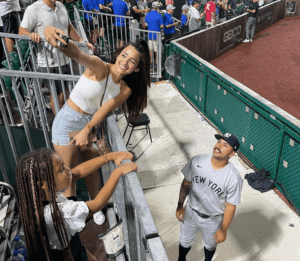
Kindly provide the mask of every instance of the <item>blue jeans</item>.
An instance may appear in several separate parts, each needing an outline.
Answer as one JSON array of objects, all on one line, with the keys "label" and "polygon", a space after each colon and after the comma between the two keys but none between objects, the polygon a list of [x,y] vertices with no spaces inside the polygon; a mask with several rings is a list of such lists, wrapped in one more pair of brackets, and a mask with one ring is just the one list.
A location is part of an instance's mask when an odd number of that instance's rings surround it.
[{"label": "blue jeans", "polygon": [[69,138],[69,132],[76,131],[80,131],[84,128],[87,123],[89,123],[93,116],[94,115],[88,115],[82,114],[74,110],[65,103],[65,104],[62,108],[57,114],[54,120],[52,127],[52,143],[56,145],[63,146],[68,146],[70,141]]}]

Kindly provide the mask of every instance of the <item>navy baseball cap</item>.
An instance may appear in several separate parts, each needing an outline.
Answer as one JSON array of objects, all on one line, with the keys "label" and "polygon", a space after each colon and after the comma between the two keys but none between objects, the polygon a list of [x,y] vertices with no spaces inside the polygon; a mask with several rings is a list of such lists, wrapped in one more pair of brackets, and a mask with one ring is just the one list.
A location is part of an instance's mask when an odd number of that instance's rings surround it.
[{"label": "navy baseball cap", "polygon": [[222,139],[226,141],[231,147],[232,145],[233,150],[236,151],[239,149],[240,144],[238,140],[235,135],[234,135],[230,133],[225,133],[224,135],[220,135],[216,134],[215,137],[217,140]]},{"label": "navy baseball cap", "polygon": [[196,0],[194,2],[193,0],[193,5],[198,4],[196,3],[200,4],[200,1]]}]

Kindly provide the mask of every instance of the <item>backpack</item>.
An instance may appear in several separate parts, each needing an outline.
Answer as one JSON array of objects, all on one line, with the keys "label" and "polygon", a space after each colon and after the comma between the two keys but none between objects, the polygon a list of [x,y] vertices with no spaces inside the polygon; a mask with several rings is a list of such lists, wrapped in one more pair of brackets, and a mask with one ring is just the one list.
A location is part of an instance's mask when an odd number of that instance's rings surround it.
[{"label": "backpack", "polygon": [[263,167],[260,171],[251,173],[245,175],[245,179],[247,179],[248,183],[253,189],[258,190],[262,193],[270,190],[275,188],[274,182],[270,179],[270,173],[266,170]]}]

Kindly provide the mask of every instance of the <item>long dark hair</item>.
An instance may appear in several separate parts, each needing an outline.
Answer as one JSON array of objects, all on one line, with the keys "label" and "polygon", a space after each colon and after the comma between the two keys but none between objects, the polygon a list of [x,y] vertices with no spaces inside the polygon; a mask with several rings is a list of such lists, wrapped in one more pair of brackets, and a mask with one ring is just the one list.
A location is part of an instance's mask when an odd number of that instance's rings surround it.
[{"label": "long dark hair", "polygon": [[56,187],[53,172],[53,166],[51,156],[55,151],[43,148],[32,152],[29,152],[22,156],[17,166],[16,171],[17,190],[18,190],[21,221],[23,226],[28,252],[28,260],[52,260],[49,241],[46,229],[44,213],[43,200],[47,200],[42,186],[43,182],[46,182],[48,190],[49,199],[49,203],[51,207],[51,214],[55,230],[57,234],[60,243],[63,250],[64,260],[73,260],[73,256],[71,251],[63,218],[56,201]]},{"label": "long dark hair", "polygon": [[116,61],[118,55],[127,47],[131,45],[140,53],[140,59],[138,67],[139,71],[138,72],[134,72],[130,74],[123,77],[124,82],[131,88],[132,92],[131,96],[127,100],[122,106],[124,112],[130,120],[136,120],[140,114],[147,106],[147,87],[150,87],[150,54],[147,42],[140,38],[137,42],[131,42],[117,49],[112,56],[110,63],[114,64]]}]

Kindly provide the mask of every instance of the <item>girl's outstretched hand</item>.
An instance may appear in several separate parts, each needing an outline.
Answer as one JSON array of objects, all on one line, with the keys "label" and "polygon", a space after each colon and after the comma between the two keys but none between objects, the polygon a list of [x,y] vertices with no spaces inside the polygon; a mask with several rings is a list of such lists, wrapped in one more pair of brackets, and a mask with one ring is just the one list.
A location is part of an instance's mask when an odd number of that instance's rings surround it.
[{"label": "girl's outstretched hand", "polygon": [[119,169],[121,173],[121,177],[122,176],[134,171],[136,172],[138,167],[134,162],[129,162],[131,163],[127,163],[122,165],[117,168],[118,169]]},{"label": "girl's outstretched hand", "polygon": [[116,165],[121,166],[121,162],[124,160],[129,159],[132,161],[133,161],[133,156],[130,152],[124,151],[117,151],[119,152],[114,152],[113,155],[113,159]]}]

